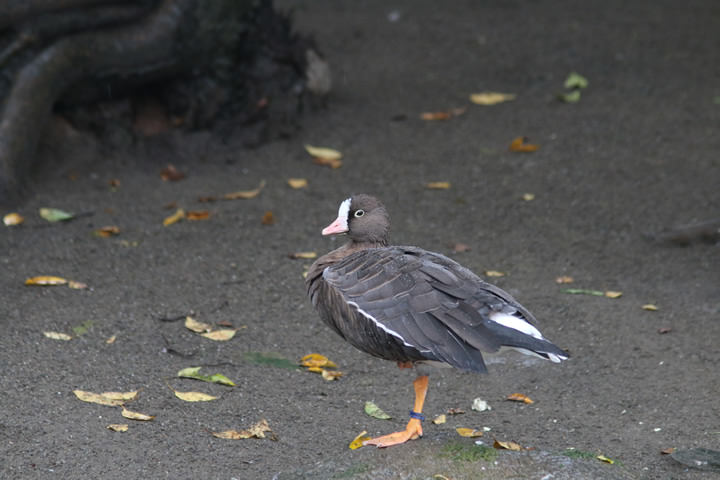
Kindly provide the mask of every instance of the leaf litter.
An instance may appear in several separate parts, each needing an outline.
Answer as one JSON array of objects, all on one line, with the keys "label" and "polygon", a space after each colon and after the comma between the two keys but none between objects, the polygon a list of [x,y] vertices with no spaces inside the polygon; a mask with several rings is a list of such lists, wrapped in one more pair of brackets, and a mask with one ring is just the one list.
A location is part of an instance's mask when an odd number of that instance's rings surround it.
[{"label": "leaf litter", "polygon": [[127,392],[106,392],[98,394],[98,393],[91,392],[77,389],[77,390],[72,391],[79,400],[89,403],[94,403],[107,406],[121,406],[128,402],[134,401],[139,396],[139,390]]},{"label": "leaf litter", "polygon": [[211,383],[216,383],[228,386],[237,386],[234,382],[224,375],[219,373],[216,373],[212,375],[203,375],[198,372],[203,368],[200,366],[196,367],[189,367],[179,370],[176,376],[183,378],[188,378]]},{"label": "leaf litter", "polygon": [[307,368],[307,371],[314,373],[319,373],[326,381],[331,381],[339,379],[343,374],[340,370],[334,370],[338,367],[335,363],[323,355],[316,353],[312,353],[302,357],[299,363],[302,366]]},{"label": "leaf litter", "polygon": [[392,418],[392,417],[381,409],[378,405],[371,401],[366,401],[364,407],[364,411],[367,415],[377,419],[384,420],[388,420]]},{"label": "leaf litter", "polygon": [[138,421],[151,421],[155,419],[155,416],[129,410],[122,405],[122,410],[121,415],[125,418]]},{"label": "leaf litter", "polygon": [[272,440],[277,440],[277,437],[271,429],[266,419],[261,419],[261,420],[247,429],[239,431],[235,430],[227,430],[219,432],[209,432],[214,436],[218,438],[236,440],[240,439],[259,438],[266,438],[266,433],[269,433],[269,438]]}]

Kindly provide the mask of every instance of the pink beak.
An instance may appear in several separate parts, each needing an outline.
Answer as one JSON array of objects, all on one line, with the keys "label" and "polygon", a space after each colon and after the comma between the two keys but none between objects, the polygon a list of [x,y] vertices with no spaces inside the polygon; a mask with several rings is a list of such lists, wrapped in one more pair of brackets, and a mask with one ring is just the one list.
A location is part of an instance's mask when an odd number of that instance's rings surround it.
[{"label": "pink beak", "polygon": [[346,233],[348,231],[347,222],[344,218],[339,217],[329,225],[322,230],[322,235],[324,236],[329,235]]}]

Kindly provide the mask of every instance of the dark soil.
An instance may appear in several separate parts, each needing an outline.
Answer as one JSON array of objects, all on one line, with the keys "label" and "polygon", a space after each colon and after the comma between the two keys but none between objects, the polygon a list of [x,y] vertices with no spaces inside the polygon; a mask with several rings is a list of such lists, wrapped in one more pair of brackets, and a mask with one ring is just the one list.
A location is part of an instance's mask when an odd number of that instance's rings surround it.
[{"label": "dark soil", "polygon": [[[669,447],[720,449],[720,248],[702,241],[683,247],[654,242],[647,236],[672,226],[720,217],[720,6],[713,0],[640,2],[465,1],[442,5],[430,1],[362,2],[319,0],[280,3],[296,7],[297,28],[315,35],[334,68],[334,90],[327,109],[308,113],[298,136],[250,151],[234,140],[223,143],[214,133],[168,134],[143,141],[127,151],[109,151],[80,133],[46,156],[32,196],[19,209],[27,223],[0,232],[0,323],[0,476],[4,478],[434,478],[569,478],[710,479],[718,475],[683,467],[660,451]],[[291,260],[289,252],[326,251],[339,244],[318,234],[334,218],[339,201],[358,191],[382,197],[393,219],[393,240],[448,254],[478,273],[496,269],[507,274],[494,280],[535,313],[546,336],[573,354],[560,366],[512,353],[489,359],[489,376],[442,370],[432,376],[425,412],[432,418],[452,407],[467,410],[441,426],[426,422],[424,439],[394,448],[349,450],[346,445],[364,429],[375,435],[403,427],[412,400],[411,373],[352,349],[321,324],[305,297],[302,273],[310,260]],[[150,423],[122,419],[119,409],[79,402],[72,390],[143,390],[129,408],[158,416]],[[346,374],[339,381],[327,382],[317,375],[263,362],[257,351],[295,361],[309,352],[323,352]],[[502,454],[488,461],[453,430],[459,426],[492,428],[482,440],[512,440],[534,451]],[[212,342],[186,330],[181,319],[191,312],[198,321],[244,326],[230,342]],[[245,428],[265,417],[278,439],[220,440],[207,432]],[[180,368],[199,365],[235,380],[236,388],[173,378]],[[312,164],[302,145],[334,146],[345,154],[343,167],[334,170]],[[577,104],[560,103],[556,97],[571,71],[582,73],[591,83]],[[170,202],[189,210],[209,209],[211,219],[162,226]],[[24,286],[26,277],[54,274],[86,283],[89,289]],[[468,94],[486,90],[517,93],[516,101],[490,107],[469,105]],[[257,199],[198,203],[197,198],[253,188],[264,178],[268,183]],[[46,206],[94,214],[61,224],[48,224],[35,213]],[[175,398],[165,382],[178,390],[199,390],[222,397],[209,403],[187,403]],[[468,106],[466,114],[444,121],[421,121],[419,113]],[[527,154],[508,152],[509,141],[524,134],[541,149]],[[394,416],[390,421],[373,420],[362,412],[369,399]],[[82,324],[89,329],[69,342],[46,339],[42,331],[72,332]],[[170,162],[188,176],[179,182],[161,182],[159,171]],[[567,287],[624,293],[618,299],[563,293]],[[119,225],[120,236],[100,239],[91,233],[104,225]],[[473,398],[487,399],[493,410],[481,413],[469,411]],[[307,177],[309,188],[293,191],[285,182],[290,177]],[[514,391],[534,399],[532,406],[503,400]],[[424,189],[429,181],[450,181],[449,190]],[[107,431],[108,423],[131,423],[127,433]],[[274,225],[260,224],[266,210],[274,212]],[[573,285],[555,284],[562,274],[574,277]],[[468,252],[452,253],[457,242],[471,246]],[[593,458],[600,453],[616,461],[612,466]]]}]

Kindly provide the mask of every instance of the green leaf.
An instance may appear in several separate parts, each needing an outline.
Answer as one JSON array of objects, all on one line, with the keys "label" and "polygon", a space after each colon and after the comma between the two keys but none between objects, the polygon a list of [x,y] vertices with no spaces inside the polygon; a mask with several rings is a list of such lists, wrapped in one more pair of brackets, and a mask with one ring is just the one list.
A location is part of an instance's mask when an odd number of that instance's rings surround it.
[{"label": "green leaf", "polygon": [[93,326],[93,322],[92,320],[88,320],[77,326],[72,327],[73,333],[74,331],[75,336],[79,336],[83,335],[89,331],[89,329]]},{"label": "green leaf", "polygon": [[383,420],[391,419],[392,417],[386,413],[381,409],[373,402],[367,401],[364,406],[364,410],[366,414],[372,417]]},{"label": "green leaf", "polygon": [[581,294],[597,296],[605,296],[605,292],[596,290],[582,289],[566,289],[562,290],[563,293],[574,294]]},{"label": "green leaf", "polygon": [[202,367],[189,367],[179,371],[177,374],[178,377],[195,379],[198,380],[212,383],[216,383],[229,386],[237,386],[229,378],[221,374],[217,373],[209,376],[205,375],[201,375],[199,372]]},{"label": "green leaf", "polygon": [[561,94],[557,97],[562,101],[568,103],[576,103],[580,100],[581,96],[581,91],[579,90],[574,90],[569,92]]},{"label": "green leaf", "polygon": [[273,353],[251,352],[246,352],[244,355],[245,360],[254,364],[267,365],[279,368],[294,369],[300,369],[296,362],[291,361],[277,354]]},{"label": "green leaf", "polygon": [[564,87],[567,89],[582,89],[586,88],[589,84],[588,80],[584,77],[576,72],[573,72],[569,74],[564,83]]},{"label": "green leaf", "polygon": [[74,218],[74,214],[59,209],[51,208],[40,208],[39,213],[41,217],[48,221],[53,222],[65,221]]}]

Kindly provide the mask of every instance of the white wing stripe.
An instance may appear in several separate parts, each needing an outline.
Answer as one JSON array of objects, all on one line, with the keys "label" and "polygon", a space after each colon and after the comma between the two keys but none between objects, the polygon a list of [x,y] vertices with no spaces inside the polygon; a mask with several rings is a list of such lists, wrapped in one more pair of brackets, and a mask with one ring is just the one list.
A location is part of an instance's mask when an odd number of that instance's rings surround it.
[{"label": "white wing stripe", "polygon": [[347,301],[348,305],[355,307],[357,311],[365,317],[369,319],[378,327],[387,333],[397,338],[402,341],[404,345],[409,347],[416,348],[417,347],[406,342],[404,338],[398,333],[392,330],[385,325],[380,322],[367,312],[360,308],[357,303],[351,301]]}]

